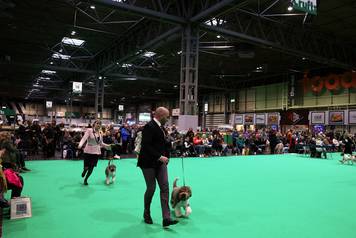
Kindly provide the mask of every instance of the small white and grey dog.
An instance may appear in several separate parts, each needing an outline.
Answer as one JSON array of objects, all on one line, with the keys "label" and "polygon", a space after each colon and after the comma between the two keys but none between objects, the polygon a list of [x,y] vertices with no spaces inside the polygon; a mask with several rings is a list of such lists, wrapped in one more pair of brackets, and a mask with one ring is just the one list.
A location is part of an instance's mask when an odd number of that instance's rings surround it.
[{"label": "small white and grey dog", "polygon": [[[108,164],[105,170],[106,179],[106,183],[108,186],[112,181],[112,183],[115,182],[116,176],[116,165],[113,164],[112,160],[109,160]],[[111,178],[111,182],[110,181]]]},{"label": "small white and grey dog", "polygon": [[339,161],[343,164],[349,164],[354,165],[352,164],[356,163],[356,157],[354,155],[348,154],[344,154],[342,158],[343,159]]},{"label": "small white and grey dog", "polygon": [[180,187],[176,185],[178,179],[177,177],[174,181],[173,186],[173,190],[171,196],[171,205],[175,212],[176,217],[182,217],[182,213],[181,211],[182,207],[185,212],[185,217],[187,217],[191,214],[192,210],[189,203],[189,199],[192,195],[192,192],[190,187],[188,186],[184,186]]}]

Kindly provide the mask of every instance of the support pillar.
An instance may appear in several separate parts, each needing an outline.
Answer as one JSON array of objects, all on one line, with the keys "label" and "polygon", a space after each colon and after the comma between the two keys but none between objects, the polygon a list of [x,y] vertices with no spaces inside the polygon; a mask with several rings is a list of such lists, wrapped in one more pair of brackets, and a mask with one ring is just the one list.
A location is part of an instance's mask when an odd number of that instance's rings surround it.
[{"label": "support pillar", "polygon": [[96,78],[96,82],[95,101],[95,119],[103,119],[104,100],[104,80],[102,76],[97,76]]},{"label": "support pillar", "polygon": [[189,24],[183,29],[182,34],[182,50],[181,59],[180,82],[180,100],[179,98],[180,114],[178,124],[179,130],[186,130],[190,128],[196,129],[198,125],[198,74],[199,52],[199,29]]}]

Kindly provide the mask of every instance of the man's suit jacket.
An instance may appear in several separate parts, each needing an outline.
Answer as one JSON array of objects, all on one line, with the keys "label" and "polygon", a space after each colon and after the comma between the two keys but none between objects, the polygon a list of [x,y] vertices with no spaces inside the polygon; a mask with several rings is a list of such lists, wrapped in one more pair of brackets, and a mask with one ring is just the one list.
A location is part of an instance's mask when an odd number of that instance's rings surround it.
[{"label": "man's suit jacket", "polygon": [[138,160],[137,166],[141,168],[156,168],[163,164],[159,159],[161,156],[166,154],[166,145],[165,136],[163,131],[154,120],[152,120],[144,126],[142,133],[142,137],[141,148]]}]

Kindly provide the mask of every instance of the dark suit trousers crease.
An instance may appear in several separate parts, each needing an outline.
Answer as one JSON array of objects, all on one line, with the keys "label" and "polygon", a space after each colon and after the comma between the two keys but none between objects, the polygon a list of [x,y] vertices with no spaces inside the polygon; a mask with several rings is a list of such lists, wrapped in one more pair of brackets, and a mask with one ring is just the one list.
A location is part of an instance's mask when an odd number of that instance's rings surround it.
[{"label": "dark suit trousers crease", "polygon": [[145,179],[146,185],[146,191],[144,197],[144,202],[145,214],[150,213],[150,207],[153,196],[155,191],[156,185],[156,179],[160,188],[160,198],[162,211],[162,215],[163,219],[170,219],[169,198],[169,189],[168,178],[167,165],[163,163],[160,167],[156,168],[141,168]]}]

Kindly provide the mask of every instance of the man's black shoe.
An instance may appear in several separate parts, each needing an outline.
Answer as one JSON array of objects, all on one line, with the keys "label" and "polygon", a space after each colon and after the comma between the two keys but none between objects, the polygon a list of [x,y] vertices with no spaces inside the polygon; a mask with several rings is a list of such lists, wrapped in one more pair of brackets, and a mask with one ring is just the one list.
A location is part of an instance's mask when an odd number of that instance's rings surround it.
[{"label": "man's black shoe", "polygon": [[145,213],[144,214],[143,218],[144,216],[144,222],[147,224],[153,224],[153,221],[150,215]]},{"label": "man's black shoe", "polygon": [[151,217],[145,217],[144,220],[145,223],[148,224],[153,224],[153,221]]},{"label": "man's black shoe", "polygon": [[169,227],[168,226],[177,224],[179,222],[177,220],[165,219],[164,219],[162,224],[164,228],[165,227]]}]

